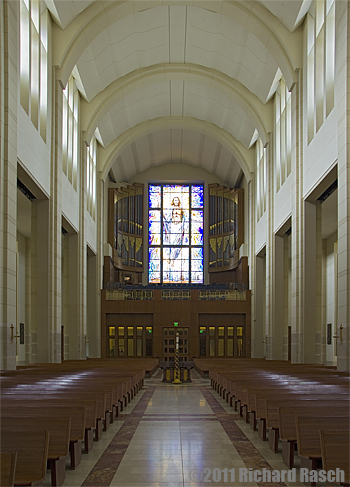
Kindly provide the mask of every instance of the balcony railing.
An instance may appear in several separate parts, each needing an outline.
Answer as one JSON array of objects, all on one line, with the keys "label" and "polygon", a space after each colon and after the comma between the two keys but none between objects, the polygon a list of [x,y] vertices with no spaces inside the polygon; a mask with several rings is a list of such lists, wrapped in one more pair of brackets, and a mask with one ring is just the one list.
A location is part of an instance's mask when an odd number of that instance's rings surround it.
[{"label": "balcony railing", "polygon": [[106,300],[153,300],[153,291],[147,290],[112,290],[114,291],[107,290],[106,293]]}]

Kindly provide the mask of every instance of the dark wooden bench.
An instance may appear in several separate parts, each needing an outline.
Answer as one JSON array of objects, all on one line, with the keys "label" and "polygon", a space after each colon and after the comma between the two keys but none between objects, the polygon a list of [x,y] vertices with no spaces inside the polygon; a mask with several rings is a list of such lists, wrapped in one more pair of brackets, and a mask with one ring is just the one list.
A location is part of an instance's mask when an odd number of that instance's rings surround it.
[{"label": "dark wooden bench", "polygon": [[349,460],[350,456],[350,440],[348,431],[343,432],[333,431],[324,431],[320,430],[320,439],[322,459],[323,469],[327,471],[339,469],[344,471],[344,481],[340,481],[339,484],[349,486],[350,484],[350,464]]},{"label": "dark wooden bench", "polygon": [[42,483],[45,477],[46,473],[48,455],[49,439],[49,432],[45,431],[28,431],[6,430],[2,429],[0,434],[2,451],[13,452],[17,452],[17,459],[14,486],[29,486],[38,485]]},{"label": "dark wooden bench", "polygon": [[296,421],[299,416],[308,416],[311,421],[314,418],[320,417],[320,422],[322,417],[326,416],[341,417],[348,416],[350,401],[339,401],[337,404],[332,401],[326,400],[321,403],[321,400],[315,404],[309,404],[309,401],[303,401],[303,405],[295,406],[291,405],[279,408],[278,416],[279,414],[279,435],[282,441],[282,460],[289,468],[293,468],[294,464],[294,454],[295,446],[297,443],[297,434]]},{"label": "dark wooden bench", "polygon": [[[309,393],[302,389],[297,389],[288,393],[276,391],[273,393],[262,393],[256,394],[256,409],[255,413],[257,420],[259,436],[262,440],[266,440],[266,427],[278,430],[278,408],[281,406],[298,405],[299,401],[324,401],[329,399],[342,401],[348,399],[348,394],[332,394],[330,397],[329,394],[321,394]],[[278,437],[273,439],[269,436],[270,448],[273,450]]]},{"label": "dark wooden bench", "polygon": [[314,470],[322,466],[322,460],[319,430],[328,431],[350,431],[350,419],[348,414],[343,416],[323,416],[319,417],[301,416],[296,416],[296,433],[298,454],[301,458],[301,466],[310,470]]},{"label": "dark wooden bench", "polygon": [[[300,414],[303,414],[303,411],[311,411],[311,416],[313,410],[317,416],[317,411],[321,411],[323,409],[323,415],[325,415],[327,411],[332,413],[335,409],[342,408],[340,409],[348,408],[349,401],[345,400],[342,400],[338,398],[332,398],[322,402],[318,399],[307,398],[302,398],[296,401],[290,399],[282,400],[278,398],[274,400],[272,399],[267,401],[267,411],[266,424],[269,430],[269,446],[272,451],[277,452],[278,450],[279,431],[280,427],[279,416],[279,409],[284,406],[287,407],[300,407]],[[294,423],[295,425],[295,418]]]},{"label": "dark wooden bench", "polygon": [[[301,396],[321,398],[330,394],[338,396],[340,395],[349,396],[349,391],[344,390],[344,388],[335,384],[329,384],[321,387],[317,384],[311,384],[307,381],[299,381],[295,380],[281,386],[264,385],[249,387],[242,390],[242,413],[243,417],[247,423],[250,422],[251,428],[256,431],[258,424],[257,418],[261,418],[261,408],[265,408],[266,413],[266,400],[272,397],[286,398],[290,397],[293,400]],[[260,428],[264,425],[260,424]]]},{"label": "dark wooden bench", "polygon": [[51,485],[54,487],[59,487],[64,483],[65,477],[65,462],[69,452],[71,421],[69,417],[61,418],[44,416],[36,417],[22,417],[15,416],[11,417],[2,418],[2,429],[5,431],[19,430],[20,431],[30,431],[34,429],[38,431],[44,430],[49,431],[50,435],[48,453],[48,464],[51,474]]},{"label": "dark wooden bench", "polygon": [[21,400],[13,401],[2,401],[1,408],[1,420],[5,422],[8,417],[12,417],[14,409],[15,409],[19,418],[23,417],[28,418],[40,418],[45,416],[49,416],[53,418],[64,418],[69,417],[71,425],[70,429],[69,448],[71,467],[73,470],[80,464],[81,458],[82,441],[84,440],[85,428],[85,419],[86,411],[84,407],[80,406],[71,406],[49,403],[43,404],[38,401],[32,401],[27,399],[24,404]]},{"label": "dark wooden bench", "polygon": [[8,452],[0,451],[0,483],[1,487],[13,487],[14,485],[15,472],[17,459],[17,452]]},{"label": "dark wooden bench", "polygon": [[[82,440],[85,445],[85,452],[89,452],[92,448],[94,436],[96,441],[102,437],[102,430],[107,430],[110,422],[114,421],[118,414],[142,387],[145,374],[145,370],[154,370],[158,365],[159,361],[154,359],[126,360],[112,360],[90,359],[86,361],[68,361],[61,364],[38,364],[18,368],[21,370],[1,372],[1,379],[0,383],[2,400],[2,409],[1,413],[3,418],[12,416],[13,408],[20,412],[22,418],[31,417],[42,417],[56,413],[58,418],[65,414],[71,418],[71,432],[69,442],[69,449],[71,461],[71,468],[76,468],[80,464]],[[63,475],[61,470],[54,479],[53,483],[60,484]],[[60,462],[58,458],[55,464],[59,469]]]}]

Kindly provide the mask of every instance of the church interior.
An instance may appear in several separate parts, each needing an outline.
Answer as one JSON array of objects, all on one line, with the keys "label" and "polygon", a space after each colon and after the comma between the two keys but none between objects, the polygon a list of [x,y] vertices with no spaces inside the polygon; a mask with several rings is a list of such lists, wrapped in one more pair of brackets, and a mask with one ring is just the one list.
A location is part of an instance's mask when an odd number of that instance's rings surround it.
[{"label": "church interior", "polygon": [[[0,5],[0,217],[1,295],[0,303],[1,435],[1,476],[7,463],[13,472],[3,485],[104,486],[137,486],[258,485],[349,485],[350,270],[350,2],[344,0],[3,0]],[[43,432],[46,448],[44,467],[30,479],[20,471],[29,453],[21,447],[32,443],[31,464],[36,446],[30,432],[34,427]],[[303,454],[303,431],[322,444],[322,455]],[[54,456],[49,438],[66,430],[66,453]],[[300,472],[321,469],[346,476],[303,478]],[[293,435],[283,432],[286,413],[293,426]],[[85,425],[73,441],[73,431],[84,417]],[[275,477],[260,475],[264,468],[275,473]],[[295,466],[299,480],[288,476]],[[324,430],[311,431],[312,421]],[[332,445],[327,456],[328,429]],[[276,394],[281,402],[269,403]],[[27,403],[25,415],[20,403]]]}]

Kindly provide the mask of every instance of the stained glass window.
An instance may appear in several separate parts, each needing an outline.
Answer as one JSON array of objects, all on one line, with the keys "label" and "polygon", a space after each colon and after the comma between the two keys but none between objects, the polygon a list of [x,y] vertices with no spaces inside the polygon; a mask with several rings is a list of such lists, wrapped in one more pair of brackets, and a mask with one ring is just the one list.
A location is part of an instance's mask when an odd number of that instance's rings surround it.
[{"label": "stained glass window", "polygon": [[203,185],[174,185],[161,184],[157,185],[149,185],[149,283],[203,283],[203,224],[204,220],[203,211],[204,207],[203,200]]}]

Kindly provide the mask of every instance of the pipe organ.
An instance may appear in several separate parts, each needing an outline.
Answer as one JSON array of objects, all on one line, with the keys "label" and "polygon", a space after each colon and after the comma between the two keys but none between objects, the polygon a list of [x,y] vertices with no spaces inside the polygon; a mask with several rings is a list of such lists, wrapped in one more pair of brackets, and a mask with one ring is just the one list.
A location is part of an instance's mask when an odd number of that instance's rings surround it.
[{"label": "pipe organ", "polygon": [[144,269],[143,260],[143,200],[144,184],[135,183],[126,187],[116,188],[109,189],[109,211],[108,242],[113,250],[113,261],[116,268],[121,270],[142,273]]},{"label": "pipe organ", "polygon": [[229,188],[215,184],[210,184],[209,188],[209,272],[216,272],[234,269],[238,265],[239,246],[244,242],[243,209],[244,197],[242,189]]}]

